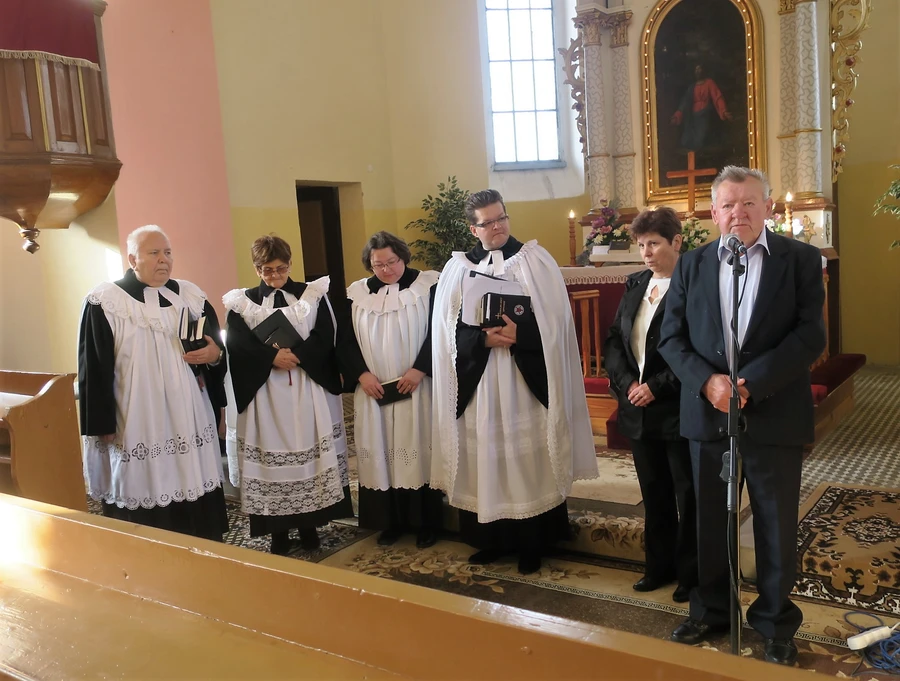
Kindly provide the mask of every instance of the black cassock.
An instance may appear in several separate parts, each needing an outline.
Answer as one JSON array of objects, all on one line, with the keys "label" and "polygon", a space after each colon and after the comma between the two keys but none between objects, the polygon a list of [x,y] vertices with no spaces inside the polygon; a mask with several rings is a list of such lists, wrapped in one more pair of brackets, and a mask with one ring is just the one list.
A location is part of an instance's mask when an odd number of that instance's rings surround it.
[{"label": "black cassock", "polygon": [[[115,341],[112,330],[101,305],[85,304],[79,333],[78,372],[80,423],[82,435],[99,436],[117,433],[117,406],[114,388],[115,376]],[[223,488],[220,486],[212,492],[205,493],[195,501],[173,501],[166,506],[142,507],[132,510],[120,508],[114,503],[101,502],[104,515],[127,521],[221,541],[223,533],[229,529]],[[199,365],[198,380],[202,381],[213,408],[218,426],[226,400],[224,386],[226,364],[223,360],[215,366]],[[133,270],[129,269],[123,278],[114,283],[140,303],[144,303],[144,290],[147,285],[137,279]],[[207,320],[204,334],[213,338],[222,350],[217,315],[209,302],[205,301],[204,310]],[[176,294],[180,292],[178,282],[171,279],[164,285]],[[172,303],[159,294],[160,307],[170,307]]]},{"label": "black cassock", "polygon": [[[526,519],[503,519],[481,524],[474,512],[459,509],[460,534],[463,541],[479,549],[493,549],[512,552],[541,552],[569,535],[567,506],[564,502],[545,512]],[[473,396],[486,368],[491,349],[485,346],[482,329],[466,325],[459,320],[456,331],[457,351],[456,368],[458,387],[457,419],[461,417]],[[533,318],[530,323],[518,323],[517,328],[517,342],[509,348],[517,367],[535,398],[547,409],[548,403],[548,380],[540,332],[536,322]],[[522,248],[523,244],[511,236],[500,250],[505,260],[512,257]],[[479,243],[465,255],[474,264],[481,263],[490,253]]]},{"label": "black cassock", "polygon": [[[359,485],[359,527],[376,530],[401,529],[440,529],[442,525],[443,493],[426,485],[418,489],[393,489],[382,490],[372,489]],[[346,300],[344,322],[339,325],[339,358],[344,381],[344,392],[353,393],[361,375],[369,370],[363,357],[354,331],[352,319],[352,301]],[[432,373],[431,328],[430,323],[427,335],[412,367],[421,371],[430,377]],[[398,282],[400,290],[408,289],[419,277],[419,270],[407,267]],[[370,294],[375,294],[385,285],[375,275],[366,281]],[[429,311],[433,309],[436,285],[430,289]]]},{"label": "black cassock", "polygon": [[[269,379],[278,350],[262,342],[253,332],[240,314],[229,310],[226,322],[226,341],[229,357],[229,366],[237,411],[242,414],[255,397],[257,392]],[[334,343],[335,332],[326,296],[322,296],[319,302],[315,325],[308,338],[290,349],[302,363],[295,370],[305,371],[313,381],[332,394],[341,395],[342,386]],[[327,524],[331,520],[354,516],[349,486],[344,486],[342,500],[328,507],[311,512],[282,515],[249,514],[251,537],[273,533],[283,533],[295,528],[304,530]],[[261,281],[259,286],[245,291],[246,297],[259,306],[275,290]],[[300,299],[308,284],[288,279],[282,289]],[[274,308],[286,307],[287,303],[281,291],[276,291],[274,299]]]}]

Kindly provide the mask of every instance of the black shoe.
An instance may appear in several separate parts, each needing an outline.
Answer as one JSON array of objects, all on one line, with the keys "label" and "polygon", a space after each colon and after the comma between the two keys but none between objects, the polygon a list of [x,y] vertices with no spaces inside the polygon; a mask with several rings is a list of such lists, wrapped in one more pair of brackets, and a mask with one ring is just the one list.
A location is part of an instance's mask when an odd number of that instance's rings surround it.
[{"label": "black shoe", "polygon": [[286,556],[299,548],[299,544],[295,541],[290,539],[288,532],[272,533],[270,552],[274,555]]},{"label": "black shoe", "polygon": [[306,551],[312,551],[318,549],[320,546],[320,539],[315,527],[309,529],[303,529],[299,530],[301,548]]},{"label": "black shoe", "polygon": [[416,547],[420,549],[426,549],[436,544],[437,540],[437,535],[435,531],[431,529],[420,529],[416,538]]},{"label": "black shoe", "polygon": [[646,592],[653,591],[671,582],[673,578],[657,579],[646,575],[633,584],[633,590],[640,592]]},{"label": "black shoe", "polygon": [[380,533],[376,543],[380,546],[390,546],[397,542],[402,535],[402,533],[399,529],[391,528]]},{"label": "black shoe", "polygon": [[772,639],[770,638],[765,640],[765,660],[774,663],[789,666],[793,666],[798,655],[798,651],[793,639]]},{"label": "black shoe", "polygon": [[532,574],[541,570],[541,558],[540,554],[532,552],[525,552],[520,555],[518,563],[518,572],[523,575]]},{"label": "black shoe", "polygon": [[710,625],[692,618],[688,618],[672,632],[670,637],[672,641],[690,645],[694,645],[705,640],[711,635],[728,630],[728,625]]},{"label": "black shoe", "polygon": [[672,600],[677,603],[682,603],[690,601],[690,587],[679,585],[674,591],[672,596]]},{"label": "black shoe", "polygon": [[469,557],[468,561],[470,564],[483,565],[492,563],[506,555],[507,552],[495,549],[486,549],[477,552]]}]

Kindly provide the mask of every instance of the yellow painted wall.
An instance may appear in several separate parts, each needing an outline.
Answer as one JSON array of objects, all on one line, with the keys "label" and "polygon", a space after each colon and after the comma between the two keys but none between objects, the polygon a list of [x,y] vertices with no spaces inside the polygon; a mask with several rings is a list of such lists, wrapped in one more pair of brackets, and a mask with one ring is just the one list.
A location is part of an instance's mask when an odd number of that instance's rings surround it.
[{"label": "yellow painted wall", "polygon": [[20,250],[21,239],[12,223],[0,221],[0,336],[0,368],[11,370],[51,372],[75,372],[77,367],[77,342],[82,303],[86,293],[98,283],[121,276],[122,257],[120,252],[114,192],[102,205],[81,217],[64,230],[42,230],[38,240],[42,247],[35,255]]},{"label": "yellow painted wall", "polygon": [[[246,287],[257,281],[246,252],[253,238],[272,231],[287,239],[295,250],[294,276],[302,277],[295,182],[328,182],[339,186],[346,281],[366,276],[358,256],[369,236],[382,228],[409,240],[420,236],[403,228],[408,222],[421,216],[420,201],[453,174],[461,186],[475,192],[488,186],[488,167],[476,0],[268,0],[259,4],[239,0],[211,0],[239,284]],[[538,238],[561,263],[568,263],[567,211],[588,212],[589,199],[582,197],[509,204],[516,213],[513,230],[519,238]]]},{"label": "yellow painted wall", "polygon": [[887,166],[900,163],[900,137],[896,134],[900,123],[900,4],[893,0],[874,0],[871,26],[863,35],[862,63],[859,67],[860,78],[850,119],[851,133],[844,169],[838,181],[842,332],[843,351],[865,353],[870,363],[900,365],[900,251],[887,252],[892,239],[900,238],[900,221],[888,216],[872,217],[873,204],[897,175]]}]

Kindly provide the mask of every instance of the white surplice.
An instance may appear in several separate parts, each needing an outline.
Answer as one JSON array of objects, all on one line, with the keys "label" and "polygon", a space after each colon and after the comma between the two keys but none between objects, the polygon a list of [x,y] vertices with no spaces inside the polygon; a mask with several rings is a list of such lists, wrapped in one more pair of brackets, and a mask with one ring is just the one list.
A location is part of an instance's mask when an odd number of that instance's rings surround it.
[{"label": "white surplice", "polygon": [[[260,515],[289,515],[313,512],[334,505],[344,498],[343,488],[349,484],[346,443],[341,396],[332,394],[311,379],[301,366],[289,371],[273,369],[266,383],[262,385],[244,412],[236,415],[236,421],[227,424],[237,446],[236,457],[229,457],[229,465],[235,458],[240,470],[230,472],[231,481],[240,481],[242,507],[246,513]],[[323,277],[308,284],[300,298],[282,290],[287,307],[274,308],[274,290],[258,305],[247,297],[244,289],[232,290],[222,298],[225,307],[241,316],[251,330],[279,309],[305,341],[315,325],[320,301],[328,292],[329,278]],[[236,411],[228,410],[225,415],[230,419]]]},{"label": "white surplice", "polygon": [[[360,486],[383,491],[392,488],[419,489],[429,481],[431,463],[432,413],[431,379],[425,376],[410,398],[381,407],[357,385],[354,397],[354,425]],[[430,289],[438,281],[439,273],[432,271],[422,271],[408,288],[401,290],[397,284],[383,286],[374,294],[369,291],[366,278],[356,281],[348,287],[348,297],[352,302],[352,319],[354,332],[366,366],[383,382],[399,378],[413,365],[427,335],[430,312]]]},{"label": "white surplice", "polygon": [[[88,294],[85,304],[101,306],[112,331],[115,345],[114,390],[116,402],[116,439],[108,445],[96,436],[83,436],[84,471],[88,492],[92,498],[130,510],[168,505],[174,501],[192,501],[221,487],[223,479],[215,417],[208,397],[183,357],[184,351],[178,336],[181,311],[187,307],[193,320],[203,315],[206,296],[195,284],[177,279],[179,295],[165,287],[145,287],[143,304],[114,283],[101,283]],[[159,294],[171,302],[172,306],[160,307]]]},{"label": "white surplice", "polygon": [[[523,519],[543,513],[561,504],[570,493],[573,480],[597,478],[598,472],[572,316],[560,269],[546,250],[531,240],[507,260],[496,250],[476,266],[461,252],[455,252],[442,272],[435,299],[433,325],[433,373],[434,417],[431,486],[445,491],[452,506],[476,513],[481,524],[500,519]],[[530,298],[541,337],[548,378],[549,409],[544,407],[531,393],[508,348],[491,349],[487,367],[463,416],[456,418],[458,396],[456,330],[462,303],[462,278],[473,269],[519,283]]]}]

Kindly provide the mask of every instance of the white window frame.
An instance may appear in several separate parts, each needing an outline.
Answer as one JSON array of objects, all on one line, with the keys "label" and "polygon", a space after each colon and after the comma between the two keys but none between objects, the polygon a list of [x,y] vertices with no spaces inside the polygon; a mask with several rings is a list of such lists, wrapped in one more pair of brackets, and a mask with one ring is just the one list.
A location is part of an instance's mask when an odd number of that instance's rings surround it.
[{"label": "white window frame", "polygon": [[484,81],[485,103],[485,113],[488,153],[491,172],[520,171],[567,168],[566,153],[566,143],[567,127],[563,121],[565,98],[562,86],[561,58],[557,51],[560,32],[558,24],[560,20],[559,12],[560,6],[565,7],[565,3],[558,0],[550,0],[551,8],[551,33],[553,37],[553,56],[555,83],[558,159],[552,160],[519,161],[511,162],[496,162],[495,157],[495,150],[490,70],[490,63],[487,35],[487,9],[485,0],[479,0],[478,3],[482,69]]}]

